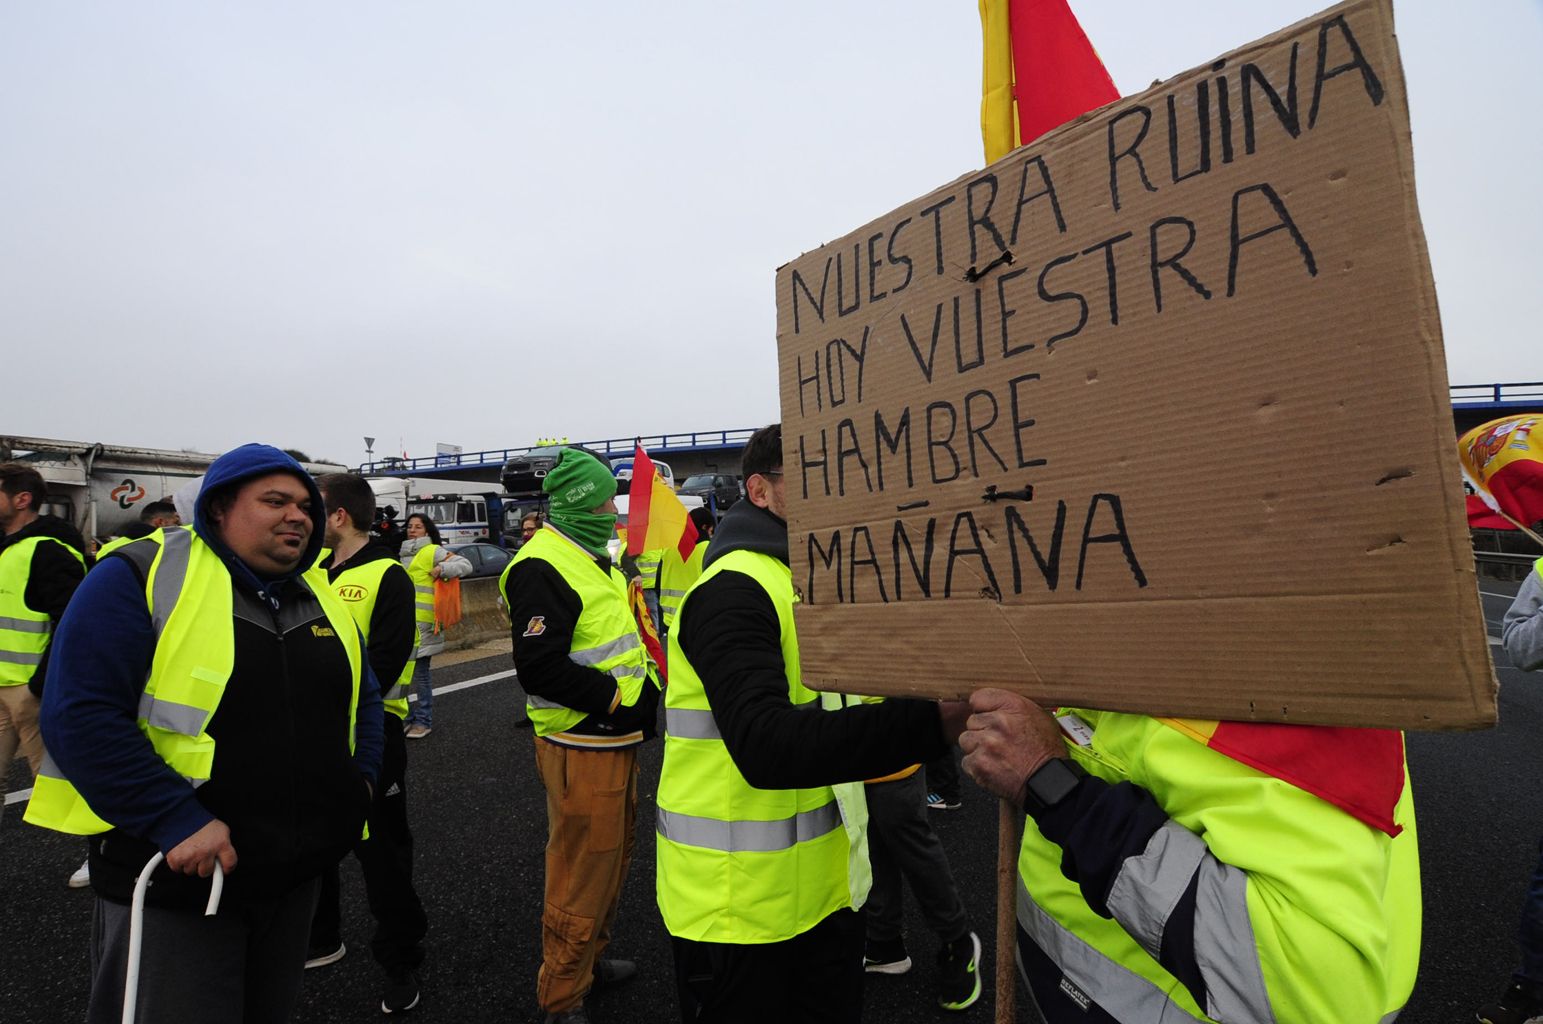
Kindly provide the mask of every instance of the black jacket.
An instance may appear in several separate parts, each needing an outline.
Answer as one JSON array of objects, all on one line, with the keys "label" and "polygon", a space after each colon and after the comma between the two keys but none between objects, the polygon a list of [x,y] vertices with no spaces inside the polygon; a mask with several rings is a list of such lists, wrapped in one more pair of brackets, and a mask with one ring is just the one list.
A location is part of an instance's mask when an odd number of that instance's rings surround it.
[{"label": "black jacket", "polygon": [[[26,588],[23,598],[26,606],[34,611],[48,614],[55,631],[71,597],[85,574],[85,565],[58,544],[39,544],[34,549]],[[36,520],[20,530],[0,538],[0,551],[32,537],[50,537],[59,540],[85,557],[85,543],[79,531],[64,519],[51,515],[40,515]],[[46,675],[50,647],[43,651],[42,659],[28,684],[33,695],[41,696]]]},{"label": "black jacket", "polygon": [[[675,621],[680,645],[701,680],[724,743],[740,772],[753,787],[771,789],[802,788],[881,777],[946,752],[936,703],[901,698],[817,714],[799,713],[789,700],[777,612],[765,590],[746,574],[727,570],[697,587]],[[787,526],[783,520],[746,500],[729,509],[709,545],[704,569],[735,550],[757,551],[788,562]]]}]

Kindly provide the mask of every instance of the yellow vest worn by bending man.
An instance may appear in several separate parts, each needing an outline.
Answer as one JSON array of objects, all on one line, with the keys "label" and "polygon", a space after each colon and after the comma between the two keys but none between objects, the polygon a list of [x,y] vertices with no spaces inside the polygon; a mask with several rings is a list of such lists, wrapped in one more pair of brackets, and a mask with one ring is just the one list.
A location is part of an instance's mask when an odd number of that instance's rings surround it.
[{"label": "yellow vest worn by bending man", "polygon": [[[130,557],[145,570],[145,597],[155,636],[155,650],[138,711],[137,724],[159,756],[196,789],[210,779],[216,741],[205,731],[219,704],[234,667],[235,648],[231,575],[219,556],[189,528],[157,530],[115,557]],[[30,823],[71,834],[90,835],[108,831],[113,825],[97,816],[46,753],[24,818]],[[349,750],[353,750],[362,661],[357,629],[321,570],[312,567],[301,577],[320,605],[347,654],[352,672],[352,694],[348,725]]]},{"label": "yellow vest worn by bending man", "polygon": [[[1092,911],[1078,886],[1062,873],[1063,848],[1044,838],[1031,817],[1027,821],[1019,859],[1017,922],[1040,952],[1025,951],[1024,966],[1050,998],[1090,999],[1123,1024],[1174,1019],[1375,1024],[1403,1006],[1412,989],[1419,957],[1421,901],[1413,803],[1407,780],[1393,817],[1404,830],[1393,838],[1310,793],[1231,759],[1149,716],[1061,708],[1092,727],[1085,744],[1067,743],[1072,757],[1089,773],[1114,784],[1129,780],[1149,792],[1171,820],[1151,838],[1143,855],[1126,861],[1107,896],[1113,920]],[[1188,989],[1159,962],[1167,915],[1198,870],[1192,949],[1207,989],[1207,1007],[1198,1006]],[[1051,1024],[1084,1015],[1075,1009],[1065,1017],[1046,1011]]]},{"label": "yellow vest worn by bending man", "polygon": [[[657,901],[670,934],[694,941],[751,944],[776,943],[804,933],[837,909],[862,907],[871,883],[866,834],[866,805],[861,782],[803,789],[763,790],[751,786],[736,767],[718,731],[702,682],[673,631],[669,639],[670,685],[665,689],[666,729],[664,761],[657,802]],[[768,555],[740,549],[717,559],[687,592],[681,606],[683,615],[697,587],[725,571],[745,574],[765,590],[777,612],[789,700],[795,707],[840,707],[840,695],[815,693],[803,686],[792,609],[794,597],[789,566]]]}]

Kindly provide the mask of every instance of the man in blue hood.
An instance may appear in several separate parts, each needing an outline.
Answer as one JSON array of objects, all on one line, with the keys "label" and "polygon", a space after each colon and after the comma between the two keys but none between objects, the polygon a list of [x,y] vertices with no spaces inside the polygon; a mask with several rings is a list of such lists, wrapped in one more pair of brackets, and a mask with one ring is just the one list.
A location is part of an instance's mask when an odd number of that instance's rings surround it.
[{"label": "man in blue hood", "polygon": [[[197,499],[193,529],[167,528],[119,548],[87,574],[56,633],[40,717],[47,754],[26,817],[35,824],[90,836],[90,874],[98,899],[93,920],[91,1022],[121,1019],[130,901],[135,878],[157,850],[166,855],[149,890],[137,1006],[141,1020],[285,1021],[298,994],[319,873],[339,859],[360,837],[382,753],[382,703],[355,625],[315,564],[323,542],[325,507],[315,484],[294,460],[274,448],[248,443],[213,463]],[[216,861],[229,876],[218,915],[201,914]]]}]

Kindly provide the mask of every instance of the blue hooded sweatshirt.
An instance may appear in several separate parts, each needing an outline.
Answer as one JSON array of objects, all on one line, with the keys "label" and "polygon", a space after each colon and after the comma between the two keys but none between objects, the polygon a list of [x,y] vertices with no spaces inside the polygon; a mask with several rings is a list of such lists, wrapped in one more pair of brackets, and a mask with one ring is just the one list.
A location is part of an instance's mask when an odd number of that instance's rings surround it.
[{"label": "blue hooded sweatshirt", "polygon": [[[78,588],[55,634],[40,716],[45,745],[62,770],[97,812],[117,827],[92,842],[92,882],[106,898],[125,900],[135,872],[155,849],[169,851],[217,816],[228,820],[239,863],[231,876],[231,895],[279,892],[314,876],[329,856],[333,864],[359,836],[352,824],[369,806],[363,779],[373,785],[383,753],[383,705],[361,645],[361,679],[352,756],[317,725],[347,712],[339,688],[342,648],[312,626],[320,608],[298,576],[316,561],[323,545],[325,506],[314,481],[287,454],[266,445],[247,444],[223,455],[209,469],[195,505],[194,530],[226,563],[235,587],[237,666],[208,728],[216,740],[216,759],[210,782],[196,790],[166,765],[137,726],[138,707],[154,652],[154,636],[139,569],[123,552],[149,540],[130,544],[97,564]],[[209,497],[217,491],[277,471],[302,479],[310,494],[312,531],[297,567],[276,577],[263,577],[223,545],[209,518]],[[157,874],[158,903],[173,903],[180,879]],[[107,837],[118,837],[106,859],[100,853]]]}]

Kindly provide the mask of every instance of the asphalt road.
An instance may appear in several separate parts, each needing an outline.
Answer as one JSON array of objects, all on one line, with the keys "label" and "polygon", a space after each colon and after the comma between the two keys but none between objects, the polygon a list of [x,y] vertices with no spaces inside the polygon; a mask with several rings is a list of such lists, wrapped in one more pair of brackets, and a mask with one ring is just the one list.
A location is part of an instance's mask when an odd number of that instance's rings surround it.
[{"label": "asphalt road", "polygon": [[[437,722],[432,736],[410,744],[410,797],[417,842],[416,878],[431,921],[421,1007],[411,1016],[426,1023],[540,1020],[532,993],[539,956],[544,800],[534,769],[531,731],[515,727],[523,715],[519,692],[508,672],[507,654],[435,669]],[[1514,963],[1514,925],[1543,824],[1543,676],[1530,678],[1509,667],[1501,650],[1494,646],[1502,687],[1500,727],[1480,733],[1411,734],[1407,742],[1418,805],[1424,880],[1425,927],[1420,981],[1401,1022],[1425,1024],[1472,1020],[1472,1008],[1500,992]],[[26,826],[14,805],[0,822],[0,886],[5,910],[0,935],[0,1021],[10,1024],[82,1020],[88,985],[89,891],[66,890],[63,882],[83,858],[83,843]],[[590,1009],[597,1024],[651,1024],[678,1020],[667,939],[654,904],[653,810],[662,746],[652,743],[642,757],[637,855],[626,888],[613,953],[638,960],[641,976],[623,989],[594,997]],[[334,966],[307,972],[297,1022],[379,1021],[379,973],[367,954],[369,923],[358,868],[348,861],[343,874],[344,934],[351,951]],[[989,992],[963,1019],[990,1021],[995,806],[967,780],[963,809],[932,814],[952,860],[960,889],[988,951],[982,969]],[[948,1018],[931,1003],[931,960],[936,945],[911,907],[908,934],[917,968],[905,977],[869,977],[864,1021],[903,1024]],[[1515,584],[1482,583],[1492,636]],[[10,775],[13,790],[29,784],[19,764]],[[1032,1020],[1021,996],[1019,1020]]]}]

